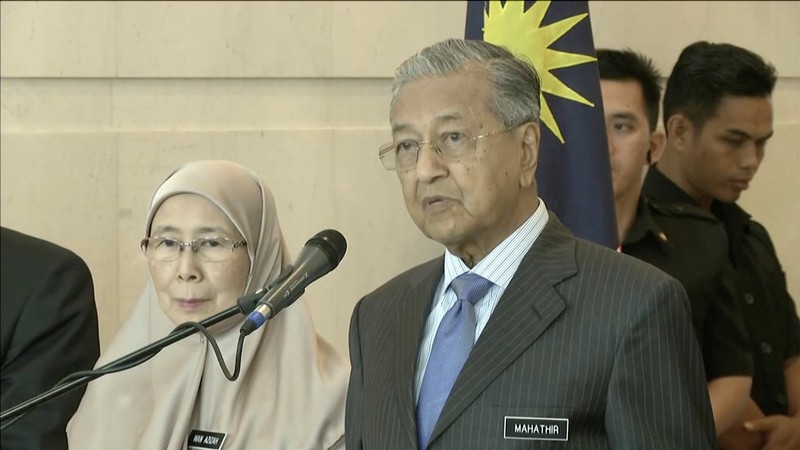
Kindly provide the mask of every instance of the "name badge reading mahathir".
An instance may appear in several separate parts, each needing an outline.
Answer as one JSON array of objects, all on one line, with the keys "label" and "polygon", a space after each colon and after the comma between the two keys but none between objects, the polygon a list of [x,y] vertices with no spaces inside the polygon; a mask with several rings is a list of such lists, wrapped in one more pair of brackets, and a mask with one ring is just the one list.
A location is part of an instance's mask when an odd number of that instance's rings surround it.
[{"label": "name badge reading mahathir", "polygon": [[515,417],[517,416],[504,416],[504,439],[511,439],[536,440],[568,441],[568,435],[569,419],[565,418]]},{"label": "name badge reading mahathir", "polygon": [[187,444],[188,449],[199,450],[221,450],[226,437],[226,433],[221,433],[199,430],[192,430],[188,437]]}]

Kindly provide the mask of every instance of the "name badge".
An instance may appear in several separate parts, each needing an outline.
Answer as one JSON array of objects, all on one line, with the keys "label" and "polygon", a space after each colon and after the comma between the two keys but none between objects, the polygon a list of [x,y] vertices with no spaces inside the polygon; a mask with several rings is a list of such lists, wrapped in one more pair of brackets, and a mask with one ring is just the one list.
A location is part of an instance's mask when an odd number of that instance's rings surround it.
[{"label": "name badge", "polygon": [[569,419],[565,418],[550,418],[528,417],[504,416],[504,439],[511,439],[536,440],[561,441],[568,441],[568,435]]},{"label": "name badge", "polygon": [[187,445],[189,449],[208,450],[220,450],[222,447],[226,437],[226,433],[221,433],[199,430],[192,430],[188,437]]}]

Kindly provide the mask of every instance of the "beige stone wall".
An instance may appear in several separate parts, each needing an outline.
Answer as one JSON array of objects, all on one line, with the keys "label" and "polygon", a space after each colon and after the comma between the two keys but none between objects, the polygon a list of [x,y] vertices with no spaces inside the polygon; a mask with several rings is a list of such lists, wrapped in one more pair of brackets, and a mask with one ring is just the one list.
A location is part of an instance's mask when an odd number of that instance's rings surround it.
[{"label": "beige stone wall", "polygon": [[[146,206],[155,187],[177,164],[194,159],[220,158],[241,162],[261,174],[274,192],[288,245],[295,255],[310,236],[325,228],[338,228],[348,239],[349,251],[339,268],[309,288],[307,294],[319,330],[344,354],[349,317],[356,300],[396,273],[442,252],[419,233],[406,214],[394,174],[384,171],[376,156],[377,145],[389,138],[387,116],[391,76],[396,65],[420,48],[445,38],[464,35],[465,2],[290,2],[3,2],[0,7],[0,160],[1,224],[69,246],[87,260],[95,279],[103,345],[107,345],[139,294],[147,268],[138,248]],[[741,202],[771,230],[796,300],[800,298],[800,157],[796,148],[800,131],[800,4],[793,2],[600,2],[590,4],[597,47],[631,47],[651,55],[666,75],[682,47],[698,39],[733,42],[761,53],[777,66],[782,76],[775,94],[776,132],[759,175]]]}]

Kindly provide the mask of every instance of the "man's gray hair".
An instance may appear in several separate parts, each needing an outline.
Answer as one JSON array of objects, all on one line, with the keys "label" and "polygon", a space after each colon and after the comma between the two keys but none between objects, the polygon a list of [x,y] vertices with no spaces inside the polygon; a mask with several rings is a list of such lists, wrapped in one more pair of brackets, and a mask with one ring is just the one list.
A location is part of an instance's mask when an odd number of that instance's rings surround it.
[{"label": "man's gray hair", "polygon": [[507,49],[484,41],[456,39],[448,39],[421,50],[401,64],[396,70],[392,92],[391,106],[393,106],[398,93],[405,83],[429,77],[450,75],[461,71],[474,64],[486,67],[491,85],[491,92],[488,106],[493,113],[508,129],[528,122],[538,122],[540,107],[540,80],[531,62],[516,57]]}]

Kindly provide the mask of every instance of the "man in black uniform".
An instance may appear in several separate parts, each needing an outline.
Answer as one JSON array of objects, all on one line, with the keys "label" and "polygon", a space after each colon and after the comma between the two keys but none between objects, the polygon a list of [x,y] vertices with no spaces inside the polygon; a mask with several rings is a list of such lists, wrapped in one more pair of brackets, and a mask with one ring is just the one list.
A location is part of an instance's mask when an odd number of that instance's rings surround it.
[{"label": "man in black uniform", "polygon": [[649,59],[632,51],[599,50],[597,54],[606,122],[617,220],[622,251],[657,266],[683,283],[690,299],[694,328],[701,346],[717,433],[722,432],[736,422],[749,397],[753,365],[742,320],[732,287],[725,283],[725,271],[727,267],[727,239],[724,229],[712,214],[694,205],[668,205],[640,197],[643,173],[650,161],[658,158],[663,148],[664,134],[656,130],[660,97],[659,74]]},{"label": "man in black uniform", "polygon": [[[664,121],[667,134],[667,143],[664,154],[645,181],[643,195],[673,205],[693,205],[711,213],[725,226],[729,241],[729,259],[735,271],[737,301],[742,309],[755,365],[751,397],[740,420],[720,442],[725,448],[760,448],[765,443],[769,449],[800,449],[800,324],[794,303],[787,290],[786,280],[767,232],[734,202],[747,187],[763,159],[766,143],[773,133],[773,120],[771,96],[777,77],[775,69],[759,56],[745,49],[731,45],[697,42],[683,50],[668,80],[664,100]],[[749,437],[753,447],[740,447]]]}]

